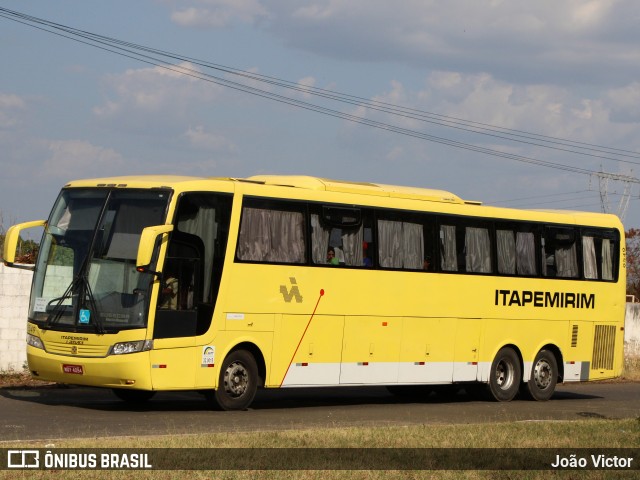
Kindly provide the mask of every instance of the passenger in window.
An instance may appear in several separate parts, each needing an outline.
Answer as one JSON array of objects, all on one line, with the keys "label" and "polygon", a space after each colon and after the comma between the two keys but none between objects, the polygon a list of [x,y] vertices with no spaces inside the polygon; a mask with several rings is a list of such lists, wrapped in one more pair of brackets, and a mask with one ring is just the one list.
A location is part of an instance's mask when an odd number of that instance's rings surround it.
[{"label": "passenger in window", "polygon": [[367,242],[363,242],[363,266],[369,268],[373,266],[373,263],[371,259],[368,255],[368,244]]},{"label": "passenger in window", "polygon": [[428,256],[424,259],[423,266],[423,270],[426,271],[430,271],[431,267],[431,260],[429,256]]},{"label": "passenger in window", "polygon": [[171,274],[167,274],[164,281],[162,286],[161,295],[160,308],[166,309],[177,310],[178,306],[178,301],[179,283],[177,278]]},{"label": "passenger in window", "polygon": [[547,256],[546,261],[546,276],[551,277],[555,277],[557,274],[555,258],[555,255],[551,254]]},{"label": "passenger in window", "polygon": [[339,265],[339,261],[335,254],[335,250],[331,247],[329,247],[327,254],[327,264],[333,265],[335,266]]}]

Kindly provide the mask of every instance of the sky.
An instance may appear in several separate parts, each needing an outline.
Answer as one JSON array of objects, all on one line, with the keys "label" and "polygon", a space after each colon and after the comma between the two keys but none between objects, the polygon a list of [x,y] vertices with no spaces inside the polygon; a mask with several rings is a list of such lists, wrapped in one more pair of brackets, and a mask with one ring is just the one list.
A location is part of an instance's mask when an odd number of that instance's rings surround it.
[{"label": "sky", "polygon": [[[462,198],[507,207],[602,211],[597,171],[638,178],[640,149],[640,3],[636,0],[446,0],[304,0],[153,0],[94,2],[75,0],[0,0],[0,7],[85,31],[177,54],[174,67],[161,67],[100,49],[0,17],[0,217],[4,230],[12,223],[46,218],[61,186],[73,179],[142,174],[246,177],[257,174],[292,174],[449,190]],[[292,90],[211,70],[203,64],[214,64],[283,80],[301,88]],[[215,83],[204,75],[215,75],[292,100],[284,103]],[[625,228],[640,228],[640,183],[632,183]],[[390,115],[362,104],[366,100],[402,107],[429,117]],[[615,214],[626,183],[612,180],[608,183],[609,207]],[[312,94],[329,91],[361,99],[353,103],[336,102]],[[339,118],[289,104],[303,102],[339,113]],[[492,136],[468,132],[471,124],[492,128]],[[495,133],[497,128],[520,132],[517,142]],[[539,137],[524,139],[525,132],[553,141],[542,146]],[[455,119],[455,129],[432,120]]]}]

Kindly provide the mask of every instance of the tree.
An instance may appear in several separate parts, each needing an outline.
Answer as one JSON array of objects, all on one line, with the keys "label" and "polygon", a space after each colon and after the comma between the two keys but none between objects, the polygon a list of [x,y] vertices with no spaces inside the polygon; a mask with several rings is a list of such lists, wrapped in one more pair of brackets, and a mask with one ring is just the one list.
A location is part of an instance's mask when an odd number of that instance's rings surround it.
[{"label": "tree", "polygon": [[[37,256],[39,248],[39,244],[32,240],[24,240],[21,236],[18,240],[18,248],[16,254],[16,263],[34,264]],[[4,259],[3,258],[4,244],[6,235],[6,231],[4,223],[4,218],[2,210],[0,210],[0,260]],[[15,220],[9,223],[16,223]]]}]

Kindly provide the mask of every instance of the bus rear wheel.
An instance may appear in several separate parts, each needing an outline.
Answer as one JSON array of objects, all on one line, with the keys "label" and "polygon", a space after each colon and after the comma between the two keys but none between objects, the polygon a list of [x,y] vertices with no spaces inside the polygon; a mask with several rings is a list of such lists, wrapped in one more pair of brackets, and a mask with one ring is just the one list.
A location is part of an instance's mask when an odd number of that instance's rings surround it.
[{"label": "bus rear wheel", "polygon": [[503,347],[497,354],[492,363],[489,378],[489,390],[493,398],[497,401],[511,401],[518,392],[522,377],[522,371],[519,359],[514,350],[508,347]]},{"label": "bus rear wheel", "polygon": [[554,354],[548,350],[541,350],[537,355],[533,363],[532,370],[528,382],[524,383],[522,390],[525,395],[534,400],[541,401],[545,401],[550,399],[554,392],[558,376],[558,371],[557,362]]},{"label": "bus rear wheel", "polygon": [[243,350],[237,350],[230,353],[225,359],[222,365],[219,378],[218,386],[213,395],[215,401],[222,410],[246,410],[255,398],[259,381],[259,375],[257,365],[253,356],[250,352]]}]

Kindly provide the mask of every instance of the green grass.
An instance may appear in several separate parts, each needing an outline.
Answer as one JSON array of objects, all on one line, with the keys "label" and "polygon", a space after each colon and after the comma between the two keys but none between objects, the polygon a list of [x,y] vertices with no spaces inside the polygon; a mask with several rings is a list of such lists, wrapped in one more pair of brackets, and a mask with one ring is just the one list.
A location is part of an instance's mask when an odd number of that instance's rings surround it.
[{"label": "green grass", "polygon": [[[613,420],[592,420],[570,421],[525,422],[463,425],[429,425],[398,427],[346,428],[222,433],[206,435],[131,437],[61,440],[48,445],[29,442],[21,444],[12,443],[10,448],[64,448],[79,449],[88,447],[101,449],[122,448],[140,449],[145,448],[207,448],[214,446],[229,448],[359,448],[365,446],[369,448],[572,448],[640,448],[640,423],[639,419]],[[135,479],[199,478],[251,480],[262,479],[340,479],[443,478],[447,479],[470,478],[560,478],[564,479],[637,478],[637,472],[596,471],[574,472],[533,471],[509,472],[483,471],[476,472],[466,471],[316,471],[177,471],[159,471],[135,472]],[[67,479],[94,478],[126,478],[132,472],[114,471],[59,471],[55,472],[29,472],[22,478],[63,478]],[[17,478],[14,472],[0,472],[0,478]]]},{"label": "green grass", "polygon": [[[87,448],[89,443],[92,448],[208,448],[212,446],[232,448],[356,448],[365,446],[373,448],[546,448],[551,446],[555,448],[640,448],[640,419],[606,420],[600,418],[576,421],[531,421],[491,424],[421,425],[415,426],[327,428],[205,434],[188,434],[177,436],[124,437],[60,440],[54,442],[55,448]],[[34,445],[31,441],[20,446],[44,448],[47,444]]]}]

